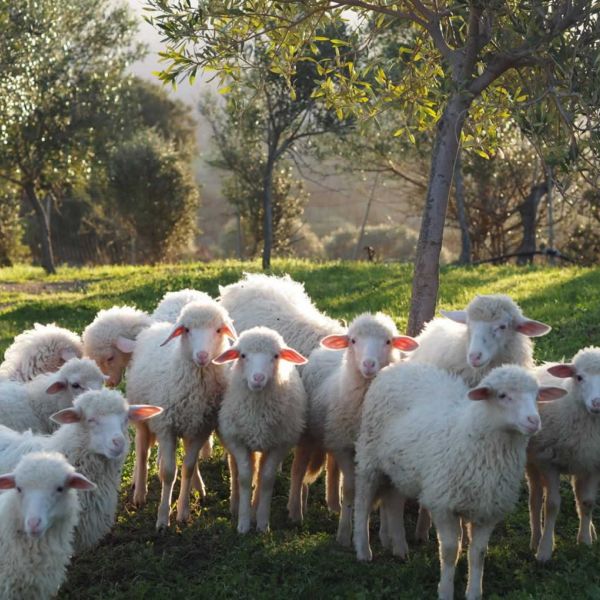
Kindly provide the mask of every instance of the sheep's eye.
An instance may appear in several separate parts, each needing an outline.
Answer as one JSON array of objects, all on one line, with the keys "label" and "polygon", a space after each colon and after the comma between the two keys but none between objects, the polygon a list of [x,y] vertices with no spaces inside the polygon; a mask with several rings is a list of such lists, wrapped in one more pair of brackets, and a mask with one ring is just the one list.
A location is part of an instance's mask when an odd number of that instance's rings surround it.
[{"label": "sheep's eye", "polygon": [[278,359],[279,357],[278,353],[277,355],[276,353],[274,356],[274,359]]},{"label": "sheep's eye", "polygon": [[506,398],[506,393],[500,393],[498,396],[498,398],[502,399]]},{"label": "sheep's eye", "polygon": [[189,331],[190,331],[188,327],[184,327],[184,329],[185,333],[189,333]]},{"label": "sheep's eye", "polygon": [[221,328],[218,328],[216,331],[217,334],[220,334],[221,332]]},{"label": "sheep's eye", "polygon": [[499,328],[500,330],[504,330],[506,329],[506,325],[504,324],[502,325],[500,325]]},{"label": "sheep's eye", "polygon": [[245,359],[246,357],[246,355],[242,353],[240,356],[240,358]]},{"label": "sheep's eye", "polygon": [[581,375],[577,375],[576,377],[579,382],[583,381],[583,377]]},{"label": "sheep's eye", "polygon": [[88,418],[88,423],[95,424],[93,423],[97,423],[97,420],[94,418],[90,418],[89,420]]},{"label": "sheep's eye", "polygon": [[114,360],[114,356],[111,356],[107,358],[107,362],[112,362]]},{"label": "sheep's eye", "polygon": [[391,340],[387,339],[389,340],[386,340],[386,345],[390,345],[391,344]]},{"label": "sheep's eye", "polygon": [[351,339],[351,343],[354,344],[356,344],[356,339]]},{"label": "sheep's eye", "polygon": [[71,385],[73,389],[80,389],[81,387],[82,386],[78,383],[72,383]]},{"label": "sheep's eye", "polygon": [[16,487],[16,489],[18,493],[22,493],[22,489],[20,487]]},{"label": "sheep's eye", "polygon": [[63,492],[64,490],[65,489],[61,486],[60,486],[56,488],[56,491],[59,492]]}]

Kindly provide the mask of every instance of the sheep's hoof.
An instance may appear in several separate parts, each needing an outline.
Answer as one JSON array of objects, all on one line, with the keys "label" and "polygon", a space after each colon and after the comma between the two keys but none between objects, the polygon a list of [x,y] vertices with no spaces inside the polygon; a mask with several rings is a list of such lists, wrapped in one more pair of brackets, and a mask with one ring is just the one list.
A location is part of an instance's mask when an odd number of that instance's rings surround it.
[{"label": "sheep's hoof", "polygon": [[156,524],[156,529],[157,533],[162,534],[166,533],[168,529],[168,523],[158,522]]},{"label": "sheep's hoof", "polygon": [[339,502],[328,501],[327,503],[327,507],[329,511],[329,512],[334,513],[336,514],[340,512],[341,508],[341,506]]},{"label": "sheep's hoof", "polygon": [[178,511],[178,513],[176,519],[178,523],[186,523],[190,521],[190,513],[189,509],[184,509],[186,510]]},{"label": "sheep's hoof", "polygon": [[367,550],[357,550],[357,560],[363,562],[371,562],[373,557],[372,552],[370,548],[365,549]]},{"label": "sheep's hoof", "polygon": [[134,494],[133,499],[133,505],[138,508],[139,508],[143,507],[146,503],[146,499],[145,495],[139,494]]},{"label": "sheep's hoof", "polygon": [[546,563],[551,560],[552,555],[552,551],[538,549],[538,551],[536,555],[536,559],[538,563],[542,564]]},{"label": "sheep's hoof", "polygon": [[238,533],[241,534],[247,534],[250,530],[250,523],[245,523],[241,524],[238,524],[237,529]]},{"label": "sheep's hoof", "polygon": [[401,546],[398,548],[393,548],[392,553],[393,555],[403,561],[407,559],[408,555],[408,547],[406,546]]},{"label": "sheep's hoof", "polygon": [[339,544],[344,547],[348,547],[351,546],[351,533],[342,532],[337,534],[336,539]]}]

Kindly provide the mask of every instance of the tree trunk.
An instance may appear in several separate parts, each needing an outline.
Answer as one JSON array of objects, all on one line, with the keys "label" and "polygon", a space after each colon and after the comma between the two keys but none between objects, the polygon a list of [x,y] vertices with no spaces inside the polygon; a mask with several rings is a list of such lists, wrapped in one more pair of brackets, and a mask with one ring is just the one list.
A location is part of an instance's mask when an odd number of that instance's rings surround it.
[{"label": "tree trunk", "polygon": [[371,206],[374,198],[376,188],[378,183],[379,177],[379,173],[377,173],[374,179],[370,194],[365,211],[364,217],[361,226],[358,239],[353,252],[352,260],[357,260],[361,249],[364,237],[365,229],[367,224]]},{"label": "tree trunk", "polygon": [[519,206],[518,210],[521,216],[521,221],[523,233],[522,240],[515,253],[531,253],[530,255],[517,257],[517,264],[522,265],[531,264],[533,261],[533,254],[536,250],[536,231],[537,213],[540,201],[547,192],[547,182],[542,182],[532,186],[529,194]]},{"label": "tree trunk", "polygon": [[442,246],[443,234],[450,190],[452,183],[454,167],[462,128],[471,102],[469,98],[456,91],[451,97],[438,124],[431,163],[427,193],[416,254],[408,328],[408,335],[418,335],[424,324],[434,316],[439,285],[439,259]]},{"label": "tree trunk", "polygon": [[42,254],[41,266],[43,267],[47,274],[52,274],[56,273],[52,246],[50,222],[50,216],[49,211],[46,211],[36,193],[33,184],[27,184],[25,187],[25,194],[36,215],[40,230]]},{"label": "tree trunk", "polygon": [[461,149],[458,147],[454,168],[454,188],[457,213],[457,217],[461,233],[461,252],[459,258],[458,263],[462,265],[471,264],[472,260],[471,245],[468,222],[466,212],[464,183],[462,171]]},{"label": "tree trunk", "polygon": [[269,158],[265,167],[265,172],[263,194],[263,236],[264,242],[262,262],[262,268],[265,270],[270,269],[271,263],[271,256],[273,240],[273,226],[272,203],[272,179],[274,164],[273,160]]},{"label": "tree trunk", "polygon": [[551,266],[555,266],[554,245],[554,225],[553,202],[553,175],[552,168],[548,165],[547,172],[547,208],[548,230],[548,249],[550,252],[548,255],[548,262]]}]

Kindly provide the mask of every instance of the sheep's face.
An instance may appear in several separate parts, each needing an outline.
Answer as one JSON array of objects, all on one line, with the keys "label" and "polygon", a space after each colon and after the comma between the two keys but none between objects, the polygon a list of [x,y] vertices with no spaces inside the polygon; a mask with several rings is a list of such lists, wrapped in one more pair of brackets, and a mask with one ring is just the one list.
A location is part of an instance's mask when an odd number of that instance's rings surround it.
[{"label": "sheep's face", "polygon": [[120,459],[128,452],[128,434],[127,430],[128,420],[128,415],[126,411],[122,413],[101,415],[93,414],[89,415],[83,415],[83,419],[85,419],[84,426],[87,430],[89,435],[89,447],[94,453],[102,455],[109,459]]},{"label": "sheep's face", "polygon": [[123,374],[129,363],[135,346],[135,341],[120,335],[105,353],[100,356],[91,357],[95,360],[102,372],[106,377],[107,386],[114,387],[118,386],[122,379]]},{"label": "sheep's face", "polygon": [[560,364],[548,367],[548,372],[556,377],[567,378],[571,378],[571,385],[576,398],[582,403],[587,411],[592,415],[600,415],[600,363],[597,369],[585,370],[575,364]]},{"label": "sheep's face", "polygon": [[57,374],[54,382],[45,390],[49,394],[64,392],[73,399],[77,398],[81,393],[90,390],[100,390],[103,386],[105,381],[105,377],[99,368],[92,360],[75,358],[67,362],[60,370]]},{"label": "sheep's face", "polygon": [[467,311],[442,311],[443,315],[459,323],[466,324],[468,329],[468,343],[466,359],[468,364],[475,369],[486,367],[498,357],[511,343],[516,333],[534,337],[540,336],[550,331],[550,327],[542,323],[522,317],[518,319],[507,314],[503,314],[499,318],[492,320],[481,320],[470,317]]}]

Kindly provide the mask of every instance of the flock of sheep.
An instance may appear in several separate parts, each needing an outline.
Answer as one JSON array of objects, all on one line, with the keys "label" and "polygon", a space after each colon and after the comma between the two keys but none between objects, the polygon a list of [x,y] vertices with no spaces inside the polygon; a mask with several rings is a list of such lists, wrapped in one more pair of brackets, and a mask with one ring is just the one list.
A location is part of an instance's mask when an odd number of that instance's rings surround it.
[{"label": "flock of sheep", "polygon": [[[180,491],[176,506],[176,521],[189,521],[191,488],[205,495],[197,457],[210,455],[212,434],[216,432],[228,453],[231,487],[231,512],[239,533],[268,530],[275,477],[289,451],[294,450],[288,506],[290,520],[301,523],[307,504],[309,486],[326,467],[326,506],[339,514],[338,543],[355,546],[358,560],[372,560],[368,521],[372,509],[380,510],[379,542],[402,559],[408,554],[403,515],[405,500],[416,499],[421,503],[415,540],[426,541],[433,521],[440,546],[439,598],[453,598],[455,567],[463,541],[468,544],[467,599],[481,598],[484,555],[492,529],[515,506],[525,471],[530,489],[531,546],[540,562],[551,559],[554,528],[560,504],[559,476],[571,474],[580,522],[578,541],[589,545],[597,538],[591,518],[600,470],[600,349],[586,347],[570,363],[534,366],[532,337],[548,334],[550,326],[527,318],[509,297],[502,295],[476,296],[464,311],[450,311],[430,322],[416,339],[400,334],[391,318],[381,313],[359,315],[347,326],[319,312],[300,284],[286,277],[247,274],[240,282],[221,288],[218,301],[195,289],[167,293],[152,315],[128,306],[101,310],[80,337],[55,325],[38,325],[16,337],[0,367],[0,474],[0,545],[0,599],[47,598],[57,593],[72,555],[95,546],[114,525],[122,467],[129,449],[128,422],[136,424],[133,504],[140,506],[146,502],[149,449],[157,442],[161,494],[156,524],[159,531],[170,525],[173,486],[177,475],[176,447],[181,438],[184,448]],[[115,388],[126,372],[126,399]]]}]

